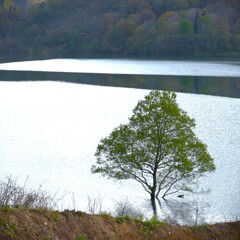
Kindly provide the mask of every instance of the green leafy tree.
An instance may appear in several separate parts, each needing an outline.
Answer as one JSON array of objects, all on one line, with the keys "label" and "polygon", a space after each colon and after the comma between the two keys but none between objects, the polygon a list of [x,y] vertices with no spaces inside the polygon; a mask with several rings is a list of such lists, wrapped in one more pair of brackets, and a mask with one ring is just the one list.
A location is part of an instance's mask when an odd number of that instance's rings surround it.
[{"label": "green leafy tree", "polygon": [[194,29],[192,21],[188,19],[184,18],[180,20],[179,26],[180,34],[184,35],[188,34],[192,34],[194,31]]},{"label": "green leafy tree", "polygon": [[156,207],[155,200],[160,194],[164,197],[170,194],[176,193],[181,190],[187,190],[189,185],[207,172],[215,171],[215,166],[212,158],[207,151],[207,146],[197,138],[192,130],[195,125],[195,121],[188,116],[178,105],[176,101],[176,94],[171,92],[151,91],[143,100],[139,101],[133,111],[133,115],[129,119],[129,123],[121,125],[113,130],[109,136],[102,139],[98,145],[95,156],[97,157],[96,165],[91,166],[92,173],[100,173],[104,176],[116,179],[133,179],[140,183],[145,190],[151,197],[152,204]]}]

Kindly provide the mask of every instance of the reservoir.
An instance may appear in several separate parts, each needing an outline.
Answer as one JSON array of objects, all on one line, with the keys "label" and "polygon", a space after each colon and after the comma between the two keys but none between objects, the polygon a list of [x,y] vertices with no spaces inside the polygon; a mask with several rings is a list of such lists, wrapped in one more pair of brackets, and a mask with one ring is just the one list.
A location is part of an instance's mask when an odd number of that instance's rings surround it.
[{"label": "reservoir", "polygon": [[[139,211],[150,217],[152,213],[148,195],[135,181],[127,180],[118,182],[89,173],[91,166],[96,160],[94,156],[97,145],[101,138],[106,136],[121,123],[127,123],[137,102],[149,93],[149,89],[142,89],[92,85],[51,81],[15,81],[5,81],[1,78],[0,87],[0,171],[1,181],[6,176],[18,177],[19,182],[24,182],[26,176],[30,176],[30,187],[37,187],[44,182],[43,188],[53,193],[66,194],[65,200],[59,209],[73,208],[72,197],[74,193],[74,207],[79,210],[86,211],[88,206],[88,198],[100,198],[102,202],[102,209],[111,212],[118,201],[126,201]],[[197,213],[199,223],[229,221],[240,219],[240,165],[239,161],[240,151],[240,98],[234,98],[177,92],[177,101],[180,107],[196,120],[195,134],[208,146],[208,150],[214,159],[216,167],[216,171],[201,179],[195,194],[189,193],[182,199],[172,196],[161,202],[158,212],[160,218],[177,221],[182,224],[193,224]],[[16,63],[0,64],[1,70],[33,71],[79,72],[86,68],[82,66],[83,61],[58,59],[40,62]],[[202,77],[210,75],[219,78],[219,86],[223,76],[238,79],[240,74],[238,63],[216,63],[218,68],[214,71],[211,65],[208,69],[204,64],[201,69],[194,64],[193,68],[187,67],[185,75],[191,75],[199,73]],[[134,76],[136,66],[132,62],[126,65],[130,71],[118,72],[124,69],[123,63],[119,63],[119,71],[113,70],[112,74],[128,74]],[[178,63],[161,74],[165,76],[172,73],[176,70],[180,77],[182,67],[177,70]],[[154,64],[149,67],[145,63],[143,67],[139,67],[138,73],[151,76],[149,71]],[[104,73],[108,74],[111,69],[118,68],[109,60],[101,60],[109,64]],[[98,73],[102,68],[91,72]],[[97,60],[92,60],[97,67]],[[92,68],[86,70],[87,75]],[[161,71],[155,65],[156,71]],[[142,73],[144,67],[148,70]],[[157,75],[161,73],[152,72]]]}]

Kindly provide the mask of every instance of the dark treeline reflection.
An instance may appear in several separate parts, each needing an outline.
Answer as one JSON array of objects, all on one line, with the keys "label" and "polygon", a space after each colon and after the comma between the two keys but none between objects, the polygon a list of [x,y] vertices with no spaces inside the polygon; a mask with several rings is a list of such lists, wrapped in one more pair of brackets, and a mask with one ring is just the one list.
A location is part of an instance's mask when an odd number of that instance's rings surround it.
[{"label": "dark treeline reflection", "polygon": [[238,98],[240,97],[240,78],[220,77],[208,77],[186,76],[170,76],[148,75],[139,75],[105,74],[83,73],[42,72],[26,71],[14,71],[0,70],[0,81],[60,81],[74,83],[90,84],[95,85],[107,86],[122,87],[146,89],[151,89],[168,90],[180,92],[224,96]]}]

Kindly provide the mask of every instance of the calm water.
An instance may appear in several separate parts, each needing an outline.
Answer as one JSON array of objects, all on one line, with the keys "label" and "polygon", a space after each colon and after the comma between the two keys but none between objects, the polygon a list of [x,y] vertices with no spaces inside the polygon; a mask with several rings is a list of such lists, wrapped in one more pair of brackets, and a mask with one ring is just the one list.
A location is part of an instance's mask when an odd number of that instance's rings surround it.
[{"label": "calm water", "polygon": [[[139,211],[144,212],[147,216],[151,216],[151,209],[148,196],[141,187],[133,181],[116,182],[90,173],[90,167],[95,161],[94,153],[99,140],[110,133],[114,127],[126,122],[138,100],[142,99],[150,91],[132,89],[104,87],[52,82],[0,82],[0,174],[1,178],[10,174],[14,177],[20,176],[19,181],[24,181],[26,176],[30,175],[30,184],[37,187],[45,180],[44,188],[53,193],[57,191],[61,194],[73,192],[76,203],[75,207],[83,211],[87,209],[88,197],[93,198],[101,196],[103,208],[111,212],[117,202],[128,201]],[[210,222],[236,220],[240,218],[240,166],[239,162],[240,150],[240,99],[237,99],[178,93],[177,98],[180,105],[191,117],[195,118],[197,126],[195,130],[197,135],[208,145],[208,150],[214,158],[217,170],[213,173],[202,179],[198,191],[210,189],[207,193],[186,195],[183,200],[173,196],[166,201],[161,201],[161,209],[158,214],[162,218],[172,218],[181,223],[192,224],[196,216],[196,209],[199,209],[198,222]],[[65,199],[63,208],[73,208],[72,196],[70,193]]]},{"label": "calm water", "polygon": [[191,76],[203,76],[226,77],[240,77],[240,62],[236,61],[232,62],[216,61],[209,62],[205,61],[176,61],[142,60],[123,60],[115,59],[117,60],[107,59],[85,59],[81,60],[75,59],[49,59],[51,60],[39,61],[26,61],[15,63],[8,63],[0,64],[0,70],[19,70],[42,71],[67,72],[94,73],[130,74],[159,75]]}]

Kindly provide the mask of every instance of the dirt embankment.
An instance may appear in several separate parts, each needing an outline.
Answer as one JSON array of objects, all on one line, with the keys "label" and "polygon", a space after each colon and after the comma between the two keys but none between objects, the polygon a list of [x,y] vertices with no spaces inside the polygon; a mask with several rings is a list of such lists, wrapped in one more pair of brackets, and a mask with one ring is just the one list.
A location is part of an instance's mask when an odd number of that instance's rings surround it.
[{"label": "dirt embankment", "polygon": [[236,222],[193,227],[170,225],[158,222],[147,222],[132,220],[126,217],[114,218],[107,214],[95,215],[90,215],[80,212],[67,211],[59,212],[43,210],[13,209],[8,208],[0,210],[0,240],[7,240],[11,239],[18,240],[108,240],[139,240],[143,239],[156,240],[158,239],[185,240],[195,239],[200,240],[240,240],[240,221]]}]

